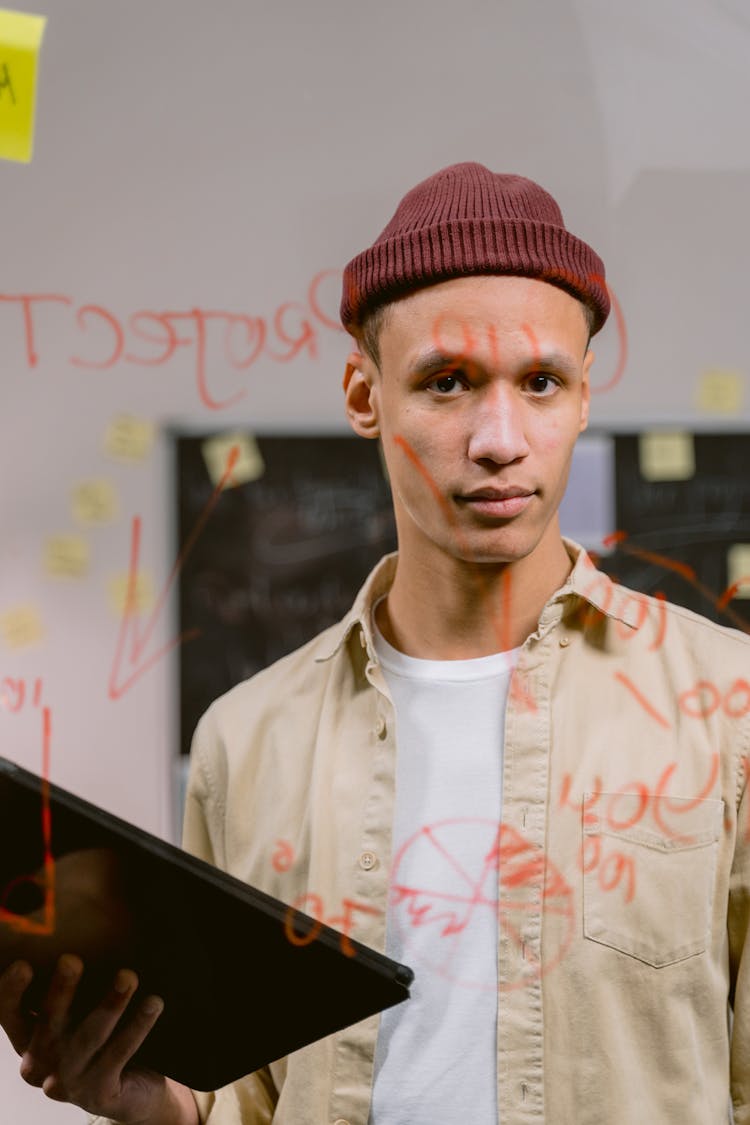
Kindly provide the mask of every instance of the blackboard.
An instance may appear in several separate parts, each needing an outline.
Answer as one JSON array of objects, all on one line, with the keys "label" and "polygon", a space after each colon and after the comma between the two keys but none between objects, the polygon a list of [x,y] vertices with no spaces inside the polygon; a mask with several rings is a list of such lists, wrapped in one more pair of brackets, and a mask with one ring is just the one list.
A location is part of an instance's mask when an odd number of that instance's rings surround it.
[{"label": "blackboard", "polygon": [[724,596],[730,581],[727,562],[729,549],[738,543],[750,544],[750,436],[746,433],[692,434],[696,472],[686,480],[646,480],[641,471],[639,434],[615,434],[615,495],[616,529],[622,536],[611,553],[599,558],[599,566],[622,583],[648,594],[662,594],[667,598],[717,622],[750,632],[750,602],[746,599]]},{"label": "blackboard", "polygon": [[[265,467],[261,478],[224,490],[203,531],[186,557],[181,572],[179,601],[180,633],[190,637],[180,648],[181,751],[187,753],[198,717],[217,696],[302,644],[346,614],[360,586],[377,559],[397,546],[391,500],[377,445],[353,436],[261,436],[256,439]],[[201,450],[206,436],[177,437],[177,470],[180,543],[186,543],[214,491]]]},{"label": "blackboard", "polygon": [[[190,638],[180,648],[181,751],[187,753],[198,718],[215,697],[305,642],[345,614],[366,575],[378,559],[397,545],[389,490],[376,444],[351,436],[278,436],[257,438],[265,469],[260,479],[225,490],[182,566],[180,586],[180,633]],[[615,524],[610,541],[601,552],[591,551],[601,568],[619,582],[645,593],[660,595],[723,624],[750,631],[750,603],[745,599],[723,597],[728,585],[727,550],[737,543],[750,543],[750,437],[746,434],[694,434],[695,474],[687,480],[645,480],[640,468],[639,434],[614,434]],[[215,490],[201,452],[206,435],[177,437],[177,466],[180,542],[185,544]]]}]

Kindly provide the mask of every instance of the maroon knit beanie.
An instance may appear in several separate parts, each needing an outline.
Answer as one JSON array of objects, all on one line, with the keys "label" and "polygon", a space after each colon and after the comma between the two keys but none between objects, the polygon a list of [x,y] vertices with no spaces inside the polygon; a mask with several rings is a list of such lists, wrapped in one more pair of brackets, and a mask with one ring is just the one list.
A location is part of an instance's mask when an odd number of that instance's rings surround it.
[{"label": "maroon knit beanie", "polygon": [[611,309],[602,261],[588,245],[567,231],[558,204],[541,186],[522,176],[494,173],[479,163],[459,163],[443,169],[412,188],[399,204],[393,217],[372,246],[355,257],[344,269],[341,320],[348,332],[358,327],[364,315],[378,306],[420,288],[455,277],[476,274],[508,274],[538,278],[565,289],[594,310],[593,332],[600,330]]}]

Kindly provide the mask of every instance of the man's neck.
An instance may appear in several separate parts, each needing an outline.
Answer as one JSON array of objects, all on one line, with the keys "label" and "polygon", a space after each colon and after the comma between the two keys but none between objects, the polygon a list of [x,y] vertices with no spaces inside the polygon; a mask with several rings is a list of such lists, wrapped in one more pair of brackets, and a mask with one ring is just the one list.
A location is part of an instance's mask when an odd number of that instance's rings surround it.
[{"label": "man's neck", "polygon": [[438,660],[469,659],[519,647],[538,626],[539,617],[548,599],[564,582],[573,566],[561,539],[558,535],[544,550],[502,567],[472,564],[444,556],[439,560],[423,560],[400,552],[395,578],[387,598],[380,602],[376,612],[376,622],[385,639],[399,651],[415,657]]}]

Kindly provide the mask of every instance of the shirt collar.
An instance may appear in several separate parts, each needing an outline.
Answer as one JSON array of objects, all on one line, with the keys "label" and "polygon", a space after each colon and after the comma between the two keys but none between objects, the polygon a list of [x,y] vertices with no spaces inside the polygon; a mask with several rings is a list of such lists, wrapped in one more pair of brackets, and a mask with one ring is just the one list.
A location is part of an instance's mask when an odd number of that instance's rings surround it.
[{"label": "shirt collar", "polygon": [[[549,599],[540,617],[540,625],[561,619],[565,609],[565,602],[571,599],[582,599],[606,616],[637,629],[640,619],[637,602],[643,597],[620,586],[597,568],[584,548],[574,541],[563,537],[563,544],[574,565],[565,582]],[[395,576],[398,553],[394,552],[383,557],[370,574],[358,593],[350,611],[340,622],[328,631],[316,662],[325,661],[337,653],[354,630],[358,628],[362,646],[373,657],[374,651],[372,620],[372,609],[376,602],[388,592]]]}]

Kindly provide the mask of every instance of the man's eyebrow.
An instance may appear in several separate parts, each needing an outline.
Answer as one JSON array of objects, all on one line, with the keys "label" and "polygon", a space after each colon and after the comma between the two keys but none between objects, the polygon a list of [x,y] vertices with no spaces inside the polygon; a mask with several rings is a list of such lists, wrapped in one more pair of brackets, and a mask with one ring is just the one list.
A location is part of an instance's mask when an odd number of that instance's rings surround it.
[{"label": "man's eyebrow", "polygon": [[[481,361],[473,357],[470,350],[464,351],[458,350],[454,352],[440,349],[430,349],[415,358],[409,365],[409,371],[414,375],[424,377],[446,370],[457,369],[463,364],[474,364],[478,367],[484,366]],[[523,369],[535,370],[539,369],[556,370],[573,378],[579,373],[579,366],[569,354],[556,350],[540,350],[535,351],[525,359],[521,365]]]},{"label": "man's eyebrow", "polygon": [[528,366],[534,369],[540,368],[558,370],[572,378],[579,374],[579,366],[574,359],[567,353],[553,350],[541,351],[535,351],[528,361]]},{"label": "man's eyebrow", "polygon": [[420,376],[428,376],[446,369],[454,369],[470,361],[471,357],[469,352],[449,352],[438,349],[430,349],[415,358],[408,366],[411,373]]}]

